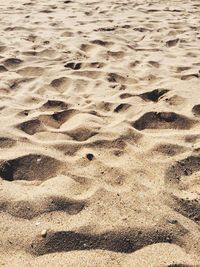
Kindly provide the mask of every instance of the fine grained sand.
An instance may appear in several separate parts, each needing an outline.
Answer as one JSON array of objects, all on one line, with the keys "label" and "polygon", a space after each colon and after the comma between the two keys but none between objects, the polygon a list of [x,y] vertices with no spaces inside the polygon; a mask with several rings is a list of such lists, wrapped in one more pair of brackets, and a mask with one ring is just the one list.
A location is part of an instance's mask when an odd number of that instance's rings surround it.
[{"label": "fine grained sand", "polygon": [[141,0],[108,1],[80,0],[71,1],[57,0],[1,0],[0,7],[0,118],[1,123],[0,140],[0,189],[1,225],[0,231],[1,241],[0,250],[0,266],[75,266],[86,267],[200,266],[200,178],[200,71],[200,0],[149,1]]}]

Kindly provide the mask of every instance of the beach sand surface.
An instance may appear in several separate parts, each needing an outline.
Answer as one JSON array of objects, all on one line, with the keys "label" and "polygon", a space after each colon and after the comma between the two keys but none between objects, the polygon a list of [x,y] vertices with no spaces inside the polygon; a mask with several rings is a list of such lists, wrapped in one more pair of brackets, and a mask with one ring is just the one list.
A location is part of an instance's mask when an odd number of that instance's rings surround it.
[{"label": "beach sand surface", "polygon": [[25,267],[33,266],[102,267],[151,267],[200,266],[200,45],[200,0],[151,0],[110,0],[76,0],[72,1],[56,0],[7,0],[0,3],[0,177],[0,266]]}]

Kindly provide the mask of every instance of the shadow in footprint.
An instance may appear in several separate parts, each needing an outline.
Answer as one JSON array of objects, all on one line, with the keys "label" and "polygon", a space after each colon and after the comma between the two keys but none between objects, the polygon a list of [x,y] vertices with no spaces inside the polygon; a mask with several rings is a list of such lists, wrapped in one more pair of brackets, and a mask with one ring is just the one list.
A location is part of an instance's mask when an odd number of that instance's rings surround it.
[{"label": "shadow in footprint", "polygon": [[200,171],[200,157],[194,156],[190,156],[180,161],[178,161],[167,169],[165,176],[167,182],[171,182],[176,183],[180,182],[182,176],[187,176],[191,175],[196,172]]},{"label": "shadow in footprint", "polygon": [[169,47],[169,48],[177,45],[179,41],[179,38],[171,40],[170,40],[166,42],[166,46]]},{"label": "shadow in footprint", "polygon": [[24,156],[14,159],[6,161],[2,161],[0,164],[0,175],[3,179],[8,181],[21,180],[25,180],[30,181],[35,180],[39,180],[43,181],[48,179],[56,175],[58,171],[61,166],[61,162],[51,157],[43,155],[30,154],[25,156]]},{"label": "shadow in footprint", "polygon": [[189,74],[181,76],[181,80],[189,80],[193,78],[199,78],[200,76],[200,74],[199,73],[195,73],[193,74]]},{"label": "shadow in footprint", "polygon": [[181,198],[176,196],[172,196],[172,200],[170,204],[170,205],[175,211],[192,220],[197,223],[200,223],[200,200],[196,198],[194,199],[189,199]]},{"label": "shadow in footprint", "polygon": [[40,132],[45,131],[45,128],[41,121],[38,119],[31,119],[33,120],[26,121],[18,125],[17,127],[21,130],[30,135],[34,135],[36,133]]},{"label": "shadow in footprint", "polygon": [[186,151],[186,148],[182,146],[176,144],[164,143],[165,144],[160,144],[155,147],[152,151],[163,155],[169,156],[171,157],[182,153]]},{"label": "shadow in footprint", "polygon": [[68,213],[69,215],[73,215],[77,214],[84,208],[85,204],[86,203],[82,201],[78,201],[62,197],[53,196],[51,197],[41,197],[39,203],[36,198],[36,201],[32,200],[26,201],[27,200],[13,201],[9,201],[1,203],[0,204],[1,210],[10,214],[15,217],[20,218],[27,219],[29,220],[34,218],[42,214],[49,213],[49,212],[62,211]]},{"label": "shadow in footprint", "polygon": [[64,67],[67,68],[75,70],[77,70],[81,69],[82,64],[80,63],[71,62],[66,64],[65,63]]},{"label": "shadow in footprint", "polygon": [[8,148],[12,147],[16,144],[16,140],[10,138],[4,137],[0,137],[0,148]]},{"label": "shadow in footprint", "polygon": [[0,65],[0,73],[7,72],[8,70],[4,65]]},{"label": "shadow in footprint", "polygon": [[19,65],[23,62],[21,59],[15,58],[9,58],[5,60],[4,63],[6,67],[15,67]]},{"label": "shadow in footprint", "polygon": [[136,129],[140,130],[149,129],[190,129],[194,123],[194,121],[182,115],[172,112],[149,112],[147,113],[146,113],[141,117],[133,123],[133,125]]},{"label": "shadow in footprint", "polygon": [[43,106],[44,108],[52,110],[53,109],[66,109],[70,106],[68,104],[62,101],[58,100],[48,100],[47,102],[43,104]]},{"label": "shadow in footprint", "polygon": [[192,111],[194,115],[199,116],[200,116],[200,104],[193,106]]},{"label": "shadow in footprint", "polygon": [[120,113],[118,112],[126,111],[130,106],[131,108],[131,105],[126,103],[122,103],[118,105],[114,110],[115,113]]},{"label": "shadow in footprint", "polygon": [[143,100],[148,101],[159,102],[157,101],[161,98],[160,97],[164,95],[168,92],[170,91],[166,89],[156,89],[154,90],[149,92],[143,93],[139,95],[137,95],[143,99]]},{"label": "shadow in footprint", "polygon": [[78,233],[78,232],[71,231],[49,232],[45,238],[38,238],[31,244],[31,248],[28,248],[28,252],[32,254],[37,256],[46,254],[51,253],[65,251],[84,250],[99,249],[113,251],[123,253],[131,253],[148,245],[165,242],[166,243],[179,243],[179,237],[185,235],[187,231],[183,227],[179,225],[172,225],[171,230],[168,226],[166,229],[160,228],[142,229],[134,229],[131,231],[108,232],[101,234]]}]

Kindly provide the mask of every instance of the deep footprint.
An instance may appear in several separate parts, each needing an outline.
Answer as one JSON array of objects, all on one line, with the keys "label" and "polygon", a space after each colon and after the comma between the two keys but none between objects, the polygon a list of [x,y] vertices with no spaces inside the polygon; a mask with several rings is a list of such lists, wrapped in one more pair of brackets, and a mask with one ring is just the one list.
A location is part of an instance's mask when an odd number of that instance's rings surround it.
[{"label": "deep footprint", "polygon": [[2,161],[0,164],[0,175],[3,179],[8,181],[23,180],[31,181],[35,180],[39,180],[43,181],[48,179],[56,175],[59,170],[59,167],[61,167],[61,162],[51,157],[43,155],[30,154],[25,156],[24,156],[14,159],[6,161]]},{"label": "deep footprint", "polygon": [[148,245],[159,243],[179,243],[179,238],[187,233],[187,232],[181,225],[177,224],[170,227],[166,224],[166,229],[157,227],[149,229],[133,229],[132,231],[108,232],[101,234],[96,234],[82,233],[71,231],[49,232],[45,238],[38,237],[31,245],[31,247],[27,249],[29,253],[39,256],[40,255],[44,255],[50,253],[66,251],[82,250],[86,250],[99,249],[113,251],[123,253],[131,253]]}]

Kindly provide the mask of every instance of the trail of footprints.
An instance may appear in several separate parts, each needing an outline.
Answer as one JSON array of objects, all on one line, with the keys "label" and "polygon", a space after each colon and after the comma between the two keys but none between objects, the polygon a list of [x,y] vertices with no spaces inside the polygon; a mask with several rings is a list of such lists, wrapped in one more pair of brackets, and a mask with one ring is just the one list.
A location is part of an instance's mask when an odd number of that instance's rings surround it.
[{"label": "trail of footprints", "polygon": [[[107,191],[115,192],[120,195],[127,183],[130,191],[135,187],[134,172],[138,162],[145,171],[147,163],[152,164],[150,159],[145,154],[153,156],[158,153],[166,163],[162,175],[166,189],[160,189],[160,194],[164,193],[167,197],[160,200],[163,205],[167,207],[176,219],[152,226],[142,226],[138,228],[128,224],[127,228],[106,231],[100,235],[89,230],[83,233],[80,227],[75,230],[50,230],[45,237],[37,236],[22,249],[35,256],[64,251],[100,249],[122,253],[132,253],[146,246],[157,243],[172,243],[184,248],[188,232],[183,222],[179,223],[183,215],[190,225],[190,220],[199,226],[200,202],[199,191],[190,197],[178,194],[183,190],[190,189],[197,181],[200,169],[200,157],[198,149],[199,138],[198,134],[200,110],[195,82],[199,77],[199,63],[197,59],[198,51],[194,51],[195,55],[183,53],[191,49],[184,32],[190,26],[186,24],[177,25],[177,31],[183,29],[183,33],[179,35],[170,24],[173,19],[172,12],[176,13],[175,23],[183,14],[177,2],[177,9],[162,10],[158,1],[156,9],[145,3],[136,5],[130,1],[125,1],[131,9],[136,11],[136,15],[132,17],[123,2],[104,4],[108,7],[104,11],[100,2],[89,1],[82,11],[85,19],[82,23],[77,20],[77,14],[81,5],[79,1],[42,2],[43,8],[39,9],[36,3],[22,1],[17,7],[25,9],[24,17],[34,6],[42,15],[40,22],[31,14],[34,23],[32,36],[28,36],[25,22],[20,18],[18,28],[6,19],[6,14],[1,14],[1,19],[8,26],[4,29],[0,49],[0,67],[2,99],[7,97],[7,104],[1,107],[1,118],[15,103],[10,121],[5,123],[5,129],[15,132],[12,137],[0,136],[0,150],[9,152],[17,146],[17,157],[13,153],[1,154],[0,167],[1,187],[18,184],[25,188],[31,186],[33,193],[36,188],[62,175],[69,176],[82,188],[82,194],[89,192],[94,183],[97,188],[105,187]],[[17,198],[2,198],[0,205],[1,211],[18,219],[31,220],[57,212],[61,212],[70,216],[80,216],[91,204],[91,195],[78,199],[76,195],[68,197],[68,190],[65,195],[44,194],[41,199]],[[70,19],[73,27],[67,29],[64,20],[51,25],[55,14],[64,8],[67,18],[69,6],[73,15]],[[110,6],[116,11],[127,13],[127,20],[122,26],[120,19],[110,20]],[[131,156],[131,165],[127,164],[127,172],[122,168],[122,176],[113,162],[124,158],[127,163],[126,155]],[[180,46],[183,59],[182,65],[176,65],[173,60],[165,64],[166,60],[177,56],[175,49]],[[39,28],[45,21],[56,35],[52,37],[45,36]],[[160,28],[156,14],[163,10],[167,23],[165,28]],[[15,33],[13,42],[17,44],[13,48],[4,46],[4,39]],[[25,49],[19,47],[16,41],[22,32],[27,38]],[[145,20],[137,22],[137,12],[143,12],[150,22],[148,26]],[[191,1],[190,10],[194,16],[199,12],[199,5]],[[96,20],[107,19],[106,27],[99,26]],[[180,91],[183,81],[188,89],[186,96]],[[175,87],[166,82],[166,77],[175,79]],[[157,37],[148,40],[151,31],[157,31]],[[186,116],[183,106],[185,102],[190,108]],[[43,152],[46,147],[52,151],[52,157]],[[144,163],[141,163],[141,147],[144,151]],[[199,44],[199,39],[193,36],[196,48]],[[10,87],[10,76],[17,75]],[[108,167],[104,157],[112,158]],[[188,98],[193,93],[196,105]],[[27,79],[25,84],[19,82],[19,78]],[[177,141],[180,134],[181,144],[173,144]],[[155,129],[157,138],[151,139]],[[19,148],[18,143],[24,145],[25,150]],[[144,147],[150,141],[154,146]],[[86,167],[91,174],[87,179]],[[170,26],[174,29],[174,34],[170,34]],[[87,28],[87,24],[92,27],[91,33]],[[41,149],[41,153],[35,152],[35,148]],[[162,34],[170,35],[163,39]],[[54,140],[48,139],[51,133]],[[104,178],[108,169],[108,178]],[[13,49],[8,57],[8,50]],[[190,251],[196,247],[191,245]],[[188,66],[184,65],[188,59]],[[10,250],[14,249],[10,243]],[[99,195],[97,190],[94,195]],[[156,60],[159,54],[160,60]]]}]

